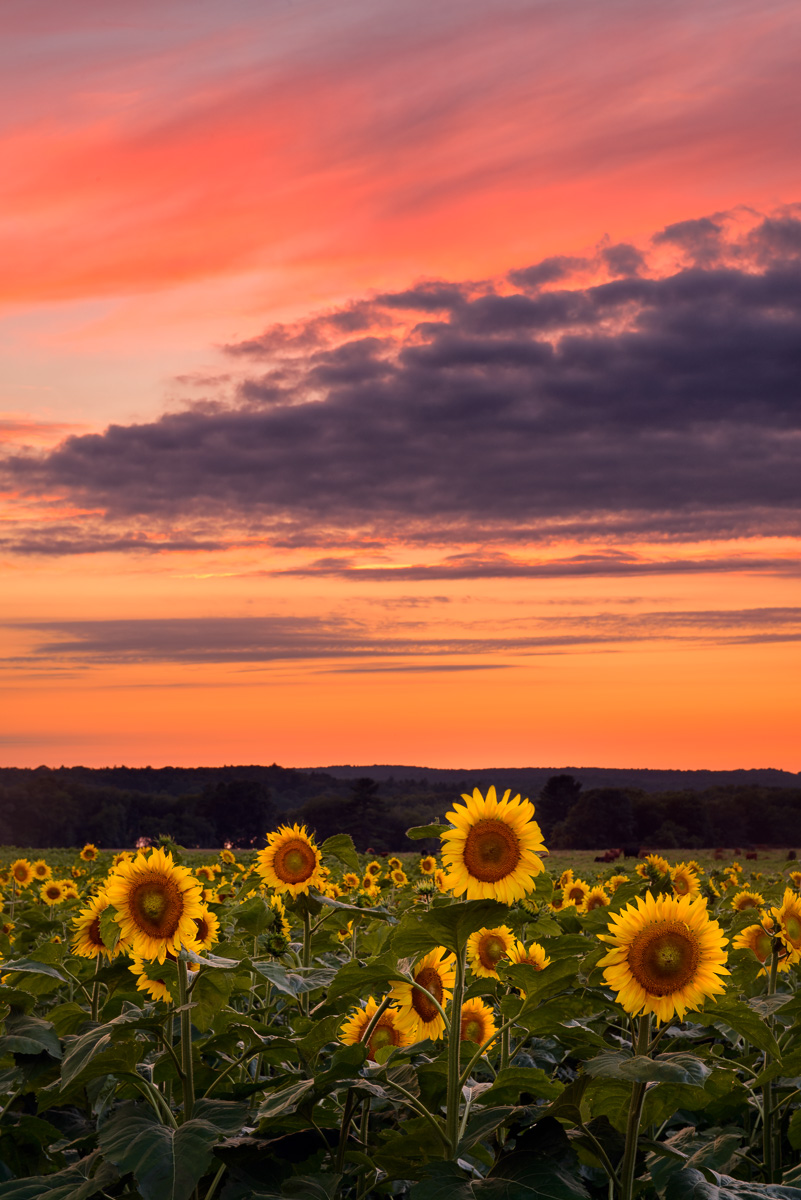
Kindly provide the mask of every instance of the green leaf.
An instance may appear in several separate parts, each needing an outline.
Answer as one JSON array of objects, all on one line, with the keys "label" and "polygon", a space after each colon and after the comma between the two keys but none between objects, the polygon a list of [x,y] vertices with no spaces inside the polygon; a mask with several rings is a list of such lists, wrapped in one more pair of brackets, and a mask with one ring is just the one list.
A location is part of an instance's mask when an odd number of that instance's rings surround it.
[{"label": "green leaf", "polygon": [[270,908],[262,897],[257,895],[252,897],[238,907],[235,911],[235,924],[253,938],[268,928],[272,926],[274,918],[274,911]]},{"label": "green leaf", "polygon": [[352,838],[349,834],[340,833],[327,838],[319,848],[324,859],[329,856],[338,860],[350,871],[360,875],[361,868]]},{"label": "green leaf", "polygon": [[366,999],[368,995],[386,992],[392,981],[400,978],[396,956],[391,954],[382,956],[365,964],[353,959],[338,970],[328,989],[327,996],[329,1003],[345,995]]},{"label": "green leaf", "polygon": [[[68,1043],[64,1057],[61,1074],[63,1088],[86,1073],[86,1079],[121,1070],[126,1070],[142,1056],[146,1047],[142,1043],[133,1041],[130,1026],[142,1025],[146,1027],[153,1025],[152,1018],[143,1017],[142,1010],[128,1009],[112,1020],[95,1027]],[[92,1062],[99,1058],[99,1063]]]},{"label": "green leaf", "polygon": [[114,1184],[118,1178],[118,1173],[111,1163],[102,1162],[95,1168],[99,1153],[95,1151],[87,1157],[62,1171],[50,1175],[30,1177],[0,1184],[0,1200],[86,1200]]},{"label": "green leaf", "polygon": [[195,1101],[193,1112],[193,1119],[203,1120],[214,1126],[223,1134],[228,1137],[236,1136],[248,1120],[249,1116],[249,1108],[246,1103],[208,1098],[202,1098]]},{"label": "green leaf", "polygon": [[11,1014],[7,1019],[5,1036],[0,1037],[0,1054],[14,1054],[37,1055],[44,1052],[54,1059],[60,1059],[62,1055],[60,1041],[51,1023],[29,1014]]},{"label": "green leaf", "polygon": [[123,1173],[133,1173],[143,1200],[189,1200],[196,1186],[212,1162],[212,1147],[221,1138],[220,1130],[206,1120],[193,1118],[176,1129],[161,1125],[151,1112],[135,1104],[125,1103],[100,1130],[98,1137],[100,1147],[105,1157]]},{"label": "green leaf", "polygon": [[474,1111],[471,1115],[464,1134],[459,1144],[458,1154],[464,1153],[479,1142],[491,1136],[498,1128],[507,1123],[509,1119],[517,1110],[514,1105]]},{"label": "green leaf", "polygon": [[406,913],[392,937],[392,949],[400,957],[416,957],[438,946],[442,946],[458,954],[462,952],[469,936],[481,928],[494,926],[509,918],[509,907],[491,899],[465,902],[457,902],[435,905],[422,914],[412,910]]},{"label": "green leaf", "polygon": [[535,1096],[553,1100],[563,1092],[564,1086],[561,1082],[552,1079],[540,1068],[510,1066],[499,1071],[491,1087],[480,1096],[480,1104],[520,1104],[520,1093],[529,1093]]},{"label": "green leaf", "polygon": [[584,1069],[591,1077],[624,1080],[630,1082],[664,1082],[686,1084],[702,1087],[712,1068],[700,1058],[686,1053],[663,1054],[655,1058],[644,1056],[633,1056],[624,1051],[611,1051],[606,1051],[584,1063]]},{"label": "green leaf", "polygon": [[411,827],[406,832],[406,836],[412,840],[420,840],[428,838],[439,837],[453,828],[450,824],[445,824],[433,823],[433,824]]},{"label": "green leaf", "polygon": [[217,1013],[227,1004],[231,990],[231,976],[223,971],[211,969],[201,972],[191,990],[192,1014],[192,1022],[202,1033],[209,1030]]},{"label": "green leaf", "polygon": [[665,1194],[665,1200],[801,1200],[801,1190],[783,1185],[767,1185],[739,1180],[710,1170],[704,1173],[693,1168],[686,1168],[673,1175],[668,1184]]},{"label": "green leaf", "polygon": [[3,974],[14,972],[39,974],[48,976],[63,983],[67,983],[67,978],[53,966],[44,962],[26,959],[7,961],[2,964]]},{"label": "green leaf", "polygon": [[315,1079],[303,1079],[266,1094],[257,1114],[260,1120],[268,1120],[285,1113],[294,1112],[305,1096],[312,1092],[315,1086]]},{"label": "green leaf", "polygon": [[692,1012],[687,1018],[688,1022],[716,1028],[721,1026],[732,1030],[760,1049],[776,1058],[780,1058],[780,1049],[773,1034],[761,1016],[747,1004],[737,1000],[722,998],[703,1012]]},{"label": "green leaf", "polygon": [[280,993],[294,997],[323,988],[327,988],[335,977],[337,972],[334,968],[299,968],[294,971],[289,971],[273,961],[265,962],[254,962],[250,964],[253,970],[269,981]]},{"label": "green leaf", "polygon": [[796,1109],[791,1116],[788,1127],[788,1139],[792,1148],[801,1150],[801,1109]]},{"label": "green leaf", "polygon": [[119,924],[116,920],[116,910],[109,905],[100,915],[99,931],[102,942],[109,950],[113,951],[119,941],[121,934],[121,928]]}]

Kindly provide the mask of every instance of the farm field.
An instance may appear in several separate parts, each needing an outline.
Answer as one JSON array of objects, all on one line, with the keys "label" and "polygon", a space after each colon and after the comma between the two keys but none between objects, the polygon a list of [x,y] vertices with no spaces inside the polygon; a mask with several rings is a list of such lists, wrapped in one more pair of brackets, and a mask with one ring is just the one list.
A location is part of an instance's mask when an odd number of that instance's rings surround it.
[{"label": "farm field", "polygon": [[[431,1200],[801,1200],[801,872],[786,850],[758,851],[758,857],[672,849],[601,864],[593,851],[546,851],[528,802],[498,799],[492,789],[457,805],[454,825],[412,829],[408,852],[386,857],[359,856],[345,834],[319,844],[299,825],[274,830],[264,851],[184,851],[167,841],[144,851],[0,849],[0,1200],[194,1200],[359,1200],[387,1196]],[[424,838],[440,847],[436,856],[418,854],[414,842]]]}]

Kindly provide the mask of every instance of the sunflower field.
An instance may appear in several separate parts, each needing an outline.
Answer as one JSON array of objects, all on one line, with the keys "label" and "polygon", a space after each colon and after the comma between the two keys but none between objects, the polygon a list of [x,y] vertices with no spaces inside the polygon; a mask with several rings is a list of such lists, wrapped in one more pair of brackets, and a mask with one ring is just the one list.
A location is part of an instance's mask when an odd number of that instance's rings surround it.
[{"label": "sunflower field", "polygon": [[168,842],[140,852],[0,853],[0,1200],[361,1200],[391,1196],[427,1200],[801,1200],[801,875],[788,863],[746,875],[739,863],[672,862],[654,853],[627,870],[616,863],[552,870],[531,802],[490,790],[463,796],[441,824],[409,830],[411,841],[439,839],[439,854],[366,859],[343,833],[318,845],[306,827],[283,825],[258,853],[224,850],[217,856],[185,853]]}]

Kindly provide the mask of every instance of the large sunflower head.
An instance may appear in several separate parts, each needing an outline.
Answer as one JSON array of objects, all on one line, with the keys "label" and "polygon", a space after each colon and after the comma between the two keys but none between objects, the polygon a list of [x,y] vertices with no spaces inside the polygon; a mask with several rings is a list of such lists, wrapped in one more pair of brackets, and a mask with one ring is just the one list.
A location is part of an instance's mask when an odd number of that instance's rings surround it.
[{"label": "large sunflower head", "polygon": [[81,910],[72,922],[74,931],[71,941],[71,949],[74,954],[83,957],[93,958],[101,955],[110,959],[116,956],[122,950],[119,942],[111,951],[102,940],[100,930],[100,917],[108,906],[108,899],[104,892],[90,899],[86,907]]},{"label": "large sunflower head", "polygon": [[432,995],[443,1009],[451,998],[455,979],[455,955],[438,946],[418,962],[412,972],[415,985],[405,980],[393,982],[391,994],[398,1007],[397,1025],[408,1033],[413,1042],[428,1038],[438,1038],[442,1036],[445,1026],[439,1011],[431,999]]},{"label": "large sunflower head", "polygon": [[284,825],[268,836],[268,844],[257,856],[259,872],[267,883],[277,891],[293,894],[308,893],[311,887],[321,884],[320,869],[322,860],[320,851],[305,827],[296,824],[291,827]]},{"label": "large sunflower head", "polygon": [[461,1040],[475,1043],[480,1046],[494,1038],[497,1031],[492,1008],[479,998],[473,998],[465,1001],[462,1006],[460,1036]]},{"label": "large sunflower head", "polygon": [[737,911],[743,911],[750,908],[761,910],[765,904],[764,899],[760,894],[753,891],[743,890],[735,895],[731,901],[732,907]]},{"label": "large sunflower head", "polygon": [[671,869],[671,878],[673,891],[676,896],[688,896],[693,899],[700,894],[700,881],[697,874],[688,863],[680,863]]},{"label": "large sunflower head", "polygon": [[205,911],[201,901],[201,886],[188,869],[175,864],[170,853],[158,848],[148,856],[140,852],[133,861],[122,863],[108,878],[105,889],[109,904],[117,910],[116,920],[120,924],[122,937],[130,944],[134,955],[150,960],[164,961],[168,951],[178,953],[183,945],[194,946],[197,936],[196,918],[202,918]]},{"label": "large sunflower head", "polygon": [[470,935],[467,942],[467,959],[474,974],[479,977],[492,978],[499,978],[497,970],[498,963],[503,959],[508,957],[515,941],[514,935],[509,927],[504,925],[493,929],[484,928]]},{"label": "large sunflower head", "polygon": [[466,893],[467,900],[491,898],[510,904],[534,890],[534,878],[544,869],[539,853],[547,853],[539,825],[533,820],[534,805],[518,796],[510,799],[511,793],[508,789],[499,802],[494,787],[490,787],[485,799],[477,788],[471,796],[463,795],[466,805],[456,805],[446,816],[454,827],[442,834],[442,857],[448,872],[450,887],[455,895]]},{"label": "large sunflower head", "polygon": [[16,883],[17,887],[27,887],[33,882],[35,878],[31,863],[26,859],[17,859],[11,865],[10,870],[11,876]]},{"label": "large sunflower head", "polygon": [[719,976],[729,974],[726,965],[725,939],[718,923],[710,919],[704,899],[663,895],[657,897],[649,891],[644,898],[637,896],[635,905],[629,904],[620,912],[611,916],[607,934],[598,936],[613,946],[597,965],[606,967],[604,978],[611,989],[618,993],[618,999],[629,1014],[654,1013],[660,1022],[670,1020],[676,1013],[682,1020],[686,1011],[700,1009],[706,998],[721,994],[726,988]]},{"label": "large sunflower head", "polygon": [[771,911],[779,928],[779,936],[788,950],[789,960],[792,965],[801,961],[801,896],[787,888],[784,893],[782,904],[778,907],[774,907]]},{"label": "large sunflower head", "polygon": [[47,904],[51,906],[62,903],[67,898],[66,887],[61,881],[55,880],[50,880],[41,887],[40,892],[41,899]]},{"label": "large sunflower head", "polygon": [[32,870],[35,879],[42,882],[46,881],[52,877],[52,869],[43,858],[32,863]]},{"label": "large sunflower head", "polygon": [[[387,1047],[393,1048],[411,1045],[414,1040],[407,1030],[401,1029],[397,1022],[398,1010],[391,1004],[382,1014],[373,1030],[368,1043],[368,1059],[375,1062],[377,1052]],[[338,1039],[345,1045],[355,1044],[362,1041],[370,1022],[377,1012],[379,1004],[371,995],[364,1008],[358,1007],[353,1010],[341,1027]]]}]

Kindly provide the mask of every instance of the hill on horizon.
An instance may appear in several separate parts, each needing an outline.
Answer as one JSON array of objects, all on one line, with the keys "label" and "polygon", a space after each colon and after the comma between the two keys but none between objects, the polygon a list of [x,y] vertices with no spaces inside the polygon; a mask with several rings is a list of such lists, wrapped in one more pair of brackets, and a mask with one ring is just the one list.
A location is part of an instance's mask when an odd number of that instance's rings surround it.
[{"label": "hill on horizon", "polygon": [[730,770],[573,767],[540,767],[436,768],[421,766],[375,764],[369,765],[344,764],[298,768],[297,770],[324,774],[342,780],[369,777],[379,782],[389,780],[411,780],[435,782],[468,782],[475,786],[509,787],[528,790],[530,794],[537,794],[552,776],[567,774],[574,776],[586,789],[605,787],[632,787],[649,792],[699,790],[715,787],[755,785],[777,787],[797,787],[801,781],[801,772],[795,773],[775,768],[746,768]]}]

